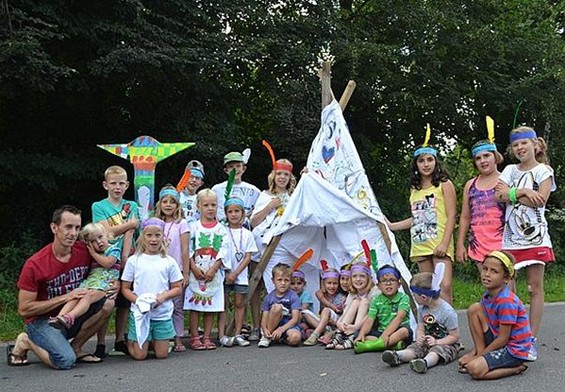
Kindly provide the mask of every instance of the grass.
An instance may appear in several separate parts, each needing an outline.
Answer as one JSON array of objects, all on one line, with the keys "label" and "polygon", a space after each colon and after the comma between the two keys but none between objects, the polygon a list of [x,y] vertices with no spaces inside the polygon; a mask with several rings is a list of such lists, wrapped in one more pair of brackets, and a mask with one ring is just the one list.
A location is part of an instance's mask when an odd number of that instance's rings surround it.
[{"label": "grass", "polygon": [[[18,334],[24,330],[24,324],[22,319],[17,313],[17,293],[12,290],[0,289],[0,341],[4,341],[13,340]],[[457,309],[465,309],[479,300],[484,290],[480,283],[477,271],[466,272],[464,276],[456,278],[453,283],[454,301],[454,307]],[[547,273],[544,280],[545,296],[545,302],[565,302],[565,291],[562,290],[565,285],[565,274],[561,271],[552,271],[553,273]],[[527,285],[524,277],[519,275],[517,289],[518,295],[524,303],[528,303],[529,299],[527,292]],[[114,322],[111,319],[109,334],[113,333]]]}]

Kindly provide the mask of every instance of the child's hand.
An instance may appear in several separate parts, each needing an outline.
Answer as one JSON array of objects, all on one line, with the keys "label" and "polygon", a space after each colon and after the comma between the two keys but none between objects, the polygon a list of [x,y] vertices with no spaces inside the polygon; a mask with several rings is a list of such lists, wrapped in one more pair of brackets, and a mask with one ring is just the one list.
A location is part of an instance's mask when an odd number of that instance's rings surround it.
[{"label": "child's hand", "polygon": [[275,197],[273,198],[272,198],[268,205],[271,210],[273,210],[277,208],[281,205],[281,200],[279,197]]},{"label": "child's hand", "polygon": [[445,257],[446,255],[447,249],[447,245],[442,244],[444,243],[439,243],[441,244],[437,246],[434,251],[434,255],[438,257]]},{"label": "child's hand", "polygon": [[228,284],[233,284],[237,278],[237,276],[233,271],[226,276],[225,281]]},{"label": "child's hand", "polygon": [[217,270],[213,269],[215,268],[210,268],[205,274],[204,278],[205,282],[209,282],[213,280],[216,274]]},{"label": "child's hand", "polygon": [[97,252],[95,250],[91,242],[87,242],[86,245],[88,251],[91,256],[94,257]]},{"label": "child's hand", "polygon": [[183,289],[187,287],[189,283],[189,274],[184,272],[183,273]]},{"label": "child's hand", "polygon": [[344,333],[348,334],[346,335],[350,335],[354,333],[355,333],[356,330],[355,325],[351,324],[344,323]]},{"label": "child's hand", "polygon": [[359,334],[357,338],[353,341],[356,342],[365,342],[365,335]]},{"label": "child's hand", "polygon": [[528,201],[530,205],[537,207],[543,207],[545,204],[545,200],[543,196],[539,193],[531,189],[522,189],[521,191],[522,195],[521,196],[525,197]]},{"label": "child's hand", "polygon": [[159,306],[167,299],[164,293],[159,293],[156,297],[156,301],[153,306],[155,308],[157,308]]},{"label": "child's hand", "polygon": [[456,256],[456,260],[460,263],[465,263],[468,258],[467,250],[466,249],[464,245],[462,246],[458,246],[457,249]]},{"label": "child's hand", "polygon": [[192,271],[195,276],[197,280],[205,280],[205,275],[203,271],[203,270],[198,267],[195,266]]},{"label": "child's hand", "polygon": [[284,331],[281,327],[279,327],[275,329],[271,335],[271,338],[274,340],[278,340],[283,335]]},{"label": "child's hand", "polygon": [[425,344],[426,340],[426,337],[424,336],[421,336],[417,337],[416,343],[421,346]]},{"label": "child's hand", "polygon": [[341,312],[341,311],[339,307],[333,304],[331,304],[330,306],[330,310],[331,309],[338,314],[342,313]]},{"label": "child's hand", "polygon": [[437,340],[433,337],[428,335],[426,336],[425,337],[425,343],[430,347],[437,345]]},{"label": "child's hand", "polygon": [[83,297],[87,294],[88,290],[86,289],[81,288],[77,288],[66,294],[67,298],[66,302],[71,301],[77,299],[79,299]]}]

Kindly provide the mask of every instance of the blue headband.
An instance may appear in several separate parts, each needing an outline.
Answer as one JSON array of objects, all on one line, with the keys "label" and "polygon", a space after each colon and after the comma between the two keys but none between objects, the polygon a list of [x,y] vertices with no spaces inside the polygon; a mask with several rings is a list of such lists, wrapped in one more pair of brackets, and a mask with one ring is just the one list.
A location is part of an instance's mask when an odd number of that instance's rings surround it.
[{"label": "blue headband", "polygon": [[423,154],[429,154],[435,156],[433,157],[437,156],[437,151],[435,148],[427,146],[428,147],[421,147],[416,150],[413,155],[415,157],[416,157]]},{"label": "blue headband", "polygon": [[474,158],[478,153],[485,151],[496,152],[497,150],[496,145],[491,143],[487,143],[489,144],[483,144],[473,148],[471,153]]},{"label": "blue headband", "polygon": [[530,131],[522,132],[515,132],[510,134],[510,143],[513,143],[518,140],[523,139],[537,139],[537,135],[534,129]]},{"label": "blue headband", "polygon": [[367,265],[363,264],[356,264],[351,267],[351,272],[352,274],[356,272],[362,272],[368,275],[369,276],[371,276],[371,271],[369,267]]},{"label": "blue headband", "polygon": [[204,177],[204,174],[200,169],[196,168],[191,168],[190,171],[192,176],[197,177],[201,179],[205,178]]},{"label": "blue headband", "polygon": [[244,210],[244,204],[243,200],[237,197],[230,197],[230,198],[226,200],[224,204],[224,208],[234,204],[239,206],[243,208]]},{"label": "blue headband", "polygon": [[159,227],[163,232],[165,227],[165,222],[158,218],[152,217],[143,221],[141,225],[142,230],[150,226],[152,226]]},{"label": "blue headband", "polygon": [[387,274],[391,274],[395,276],[396,278],[400,280],[401,279],[400,272],[395,268],[391,266],[387,266],[380,268],[377,272],[377,279],[380,280],[383,276]]},{"label": "blue headband", "polygon": [[428,289],[421,288],[410,285],[410,289],[413,293],[421,295],[424,295],[431,298],[436,298],[440,295],[440,290],[436,290]]},{"label": "blue headband", "polygon": [[171,189],[167,188],[160,191],[159,195],[159,199],[162,200],[165,196],[169,196],[173,197],[178,202],[180,197],[179,194],[175,189]]}]

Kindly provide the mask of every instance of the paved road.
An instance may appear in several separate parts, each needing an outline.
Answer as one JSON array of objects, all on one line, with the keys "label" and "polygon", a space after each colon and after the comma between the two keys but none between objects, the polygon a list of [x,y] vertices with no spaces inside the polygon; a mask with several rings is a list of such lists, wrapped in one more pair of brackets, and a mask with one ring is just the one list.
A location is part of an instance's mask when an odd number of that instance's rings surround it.
[{"label": "paved road", "polygon": [[[221,391],[305,391],[384,391],[388,392],[407,391],[413,392],[460,391],[470,392],[539,391],[547,392],[562,391],[565,385],[565,304],[546,304],[543,327],[540,336],[540,359],[531,365],[529,371],[522,375],[500,380],[479,382],[457,372],[456,363],[436,367],[421,375],[412,372],[407,365],[397,368],[390,368],[382,362],[379,355],[367,354],[355,355],[352,350],[344,352],[325,350],[321,346],[292,348],[281,346],[259,349],[255,345],[244,348],[220,348],[214,351],[200,352],[172,353],[167,360],[149,360],[137,362],[125,357],[109,357],[101,364],[80,364],[70,371],[54,371],[37,362],[37,358],[31,357],[32,365],[25,367],[7,367],[5,359],[0,365],[0,392],[65,391],[158,391],[162,390]],[[465,314],[459,312],[463,341],[467,348],[471,346]],[[87,347],[94,348],[94,342],[89,342]]]}]

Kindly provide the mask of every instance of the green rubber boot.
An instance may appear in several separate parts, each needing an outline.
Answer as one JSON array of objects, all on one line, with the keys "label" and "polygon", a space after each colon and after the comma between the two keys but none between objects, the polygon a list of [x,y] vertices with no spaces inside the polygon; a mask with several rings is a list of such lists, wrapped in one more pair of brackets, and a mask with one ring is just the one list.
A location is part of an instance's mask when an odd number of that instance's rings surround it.
[{"label": "green rubber boot", "polygon": [[354,350],[356,354],[368,352],[375,352],[382,351],[386,350],[386,346],[384,341],[381,337],[376,340],[367,340],[364,342],[360,342],[355,343]]}]

